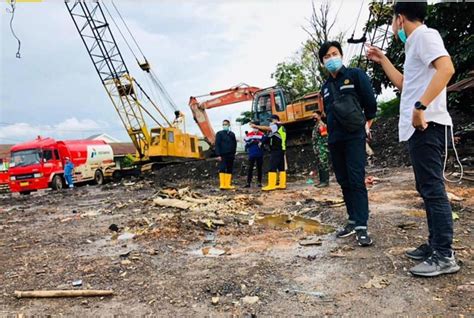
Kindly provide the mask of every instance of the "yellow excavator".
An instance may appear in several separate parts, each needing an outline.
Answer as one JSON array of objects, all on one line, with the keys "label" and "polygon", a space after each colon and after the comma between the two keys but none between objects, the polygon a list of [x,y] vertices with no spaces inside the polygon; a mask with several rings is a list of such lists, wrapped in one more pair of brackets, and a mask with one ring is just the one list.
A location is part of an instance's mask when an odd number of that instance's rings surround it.
[{"label": "yellow excavator", "polygon": [[[108,8],[99,1],[65,1],[66,6],[104,87],[136,149],[136,160],[141,163],[174,161],[184,159],[202,159],[202,153],[199,147],[198,137],[184,132],[184,115],[175,108],[176,117],[172,123],[167,119],[164,113],[136,80],[131,76],[105,15],[106,12],[118,29],[118,26]],[[169,96],[151,69],[150,65],[144,56],[144,62],[140,63],[135,54],[134,55],[142,70],[146,71],[152,77],[152,81],[157,84],[161,92],[169,99]],[[145,121],[145,114],[158,125],[149,130]],[[114,3],[112,2],[126,28],[130,31]],[[119,28],[118,30],[126,42],[127,46],[132,50]],[[159,117],[155,116],[151,113],[150,108],[156,112]],[[134,38],[133,39],[138,48],[142,52]]]}]

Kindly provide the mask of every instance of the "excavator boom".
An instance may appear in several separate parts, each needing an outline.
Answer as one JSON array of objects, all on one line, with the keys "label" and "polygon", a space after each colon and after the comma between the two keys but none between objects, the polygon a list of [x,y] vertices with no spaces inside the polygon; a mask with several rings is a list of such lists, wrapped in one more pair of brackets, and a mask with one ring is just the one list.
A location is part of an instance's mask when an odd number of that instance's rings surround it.
[{"label": "excavator boom", "polygon": [[[193,117],[207,141],[210,145],[214,145],[215,141],[215,133],[205,110],[214,108],[233,104],[253,100],[255,93],[260,90],[260,88],[241,84],[242,85],[223,90],[212,92],[206,95],[196,97],[190,96],[189,105],[193,114]],[[221,95],[220,96],[207,100],[201,103],[197,100],[197,98],[210,95],[211,96]]]}]

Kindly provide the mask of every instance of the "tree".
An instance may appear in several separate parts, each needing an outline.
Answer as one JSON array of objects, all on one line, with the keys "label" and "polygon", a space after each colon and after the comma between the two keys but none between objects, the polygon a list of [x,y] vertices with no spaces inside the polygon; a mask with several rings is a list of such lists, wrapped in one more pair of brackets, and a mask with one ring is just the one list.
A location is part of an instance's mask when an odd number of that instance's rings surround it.
[{"label": "tree", "polygon": [[271,77],[276,79],[277,84],[285,89],[289,94],[292,100],[305,95],[306,94],[311,91],[316,90],[316,87],[313,79],[312,78],[311,74],[300,61],[291,61],[287,62],[278,63],[275,73],[272,74]]},{"label": "tree", "polygon": [[252,121],[252,112],[250,111],[245,111],[243,112],[242,112],[240,117],[236,119],[236,122],[241,123],[239,124],[244,125]]},{"label": "tree", "polygon": [[335,17],[331,19],[330,15],[331,11],[331,7],[330,2],[326,0],[316,9],[314,1],[312,3],[312,14],[309,20],[309,27],[303,27],[303,30],[311,37],[304,43],[302,51],[306,59],[312,56],[312,62],[310,70],[315,79],[315,86],[319,89],[323,82],[327,72],[323,65],[319,60],[318,52],[321,45],[330,40],[335,40],[344,44],[345,32],[341,32],[333,37],[333,29],[336,23],[339,10],[336,14]]},{"label": "tree", "polygon": [[327,74],[325,68],[319,60],[318,51],[321,44],[331,39],[335,39],[342,43],[344,38],[344,33],[340,33],[336,36],[331,38],[336,21],[337,15],[333,18],[330,17],[331,7],[329,1],[325,0],[317,9],[313,1],[312,8],[312,14],[309,20],[309,26],[302,29],[309,35],[309,39],[302,43],[302,46],[289,61],[282,62],[277,65],[276,70],[272,75],[278,85],[286,89],[290,93],[290,98],[294,99],[301,97],[310,92],[319,90]]}]

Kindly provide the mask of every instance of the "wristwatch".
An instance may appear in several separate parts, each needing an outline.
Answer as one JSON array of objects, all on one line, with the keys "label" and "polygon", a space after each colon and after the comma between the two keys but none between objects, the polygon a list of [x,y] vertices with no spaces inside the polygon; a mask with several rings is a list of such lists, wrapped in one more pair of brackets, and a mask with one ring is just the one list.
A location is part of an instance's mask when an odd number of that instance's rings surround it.
[{"label": "wristwatch", "polygon": [[418,100],[415,104],[415,109],[419,110],[423,110],[423,111],[427,109],[428,108],[419,101]]}]

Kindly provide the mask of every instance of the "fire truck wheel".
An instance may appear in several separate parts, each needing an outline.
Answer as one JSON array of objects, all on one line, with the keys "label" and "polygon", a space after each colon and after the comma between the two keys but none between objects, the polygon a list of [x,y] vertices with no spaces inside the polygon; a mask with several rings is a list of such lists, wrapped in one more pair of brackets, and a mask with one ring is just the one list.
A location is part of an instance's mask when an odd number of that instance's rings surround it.
[{"label": "fire truck wheel", "polygon": [[55,190],[61,190],[63,187],[63,180],[61,176],[59,175],[55,175],[52,180],[52,189]]},{"label": "fire truck wheel", "polygon": [[102,185],[104,182],[104,178],[103,174],[100,170],[96,170],[95,175],[94,173],[94,178],[95,184],[100,185]]},{"label": "fire truck wheel", "polygon": [[32,192],[30,191],[21,191],[20,194],[23,195],[28,195]]}]

